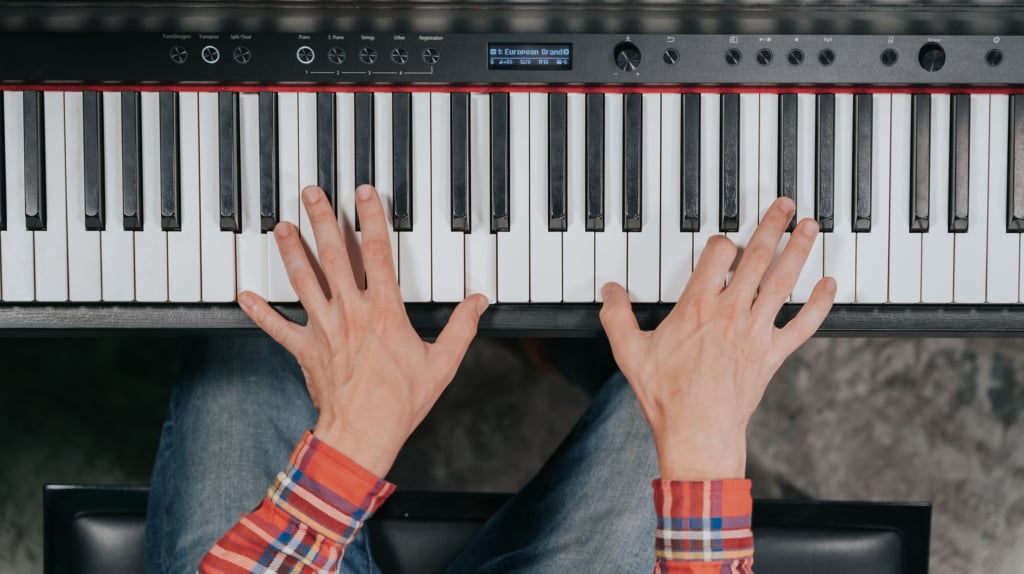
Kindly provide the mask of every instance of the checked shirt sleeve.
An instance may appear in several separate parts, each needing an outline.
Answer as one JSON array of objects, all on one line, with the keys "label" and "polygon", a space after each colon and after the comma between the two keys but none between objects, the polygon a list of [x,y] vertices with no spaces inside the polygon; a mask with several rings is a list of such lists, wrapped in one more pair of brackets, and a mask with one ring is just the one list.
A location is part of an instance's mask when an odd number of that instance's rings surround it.
[{"label": "checked shirt sleeve", "polygon": [[288,468],[279,475],[265,498],[256,510],[246,515],[219,540],[202,560],[199,571],[205,574],[233,574],[247,572],[337,572],[347,544],[353,539],[365,522],[394,490],[394,484],[383,481],[353,461],[307,432],[294,450]]},{"label": "checked shirt sleeve", "polygon": [[752,574],[753,554],[751,481],[745,479],[718,481],[653,481],[655,507],[658,520],[656,535],[656,559],[655,574]]}]

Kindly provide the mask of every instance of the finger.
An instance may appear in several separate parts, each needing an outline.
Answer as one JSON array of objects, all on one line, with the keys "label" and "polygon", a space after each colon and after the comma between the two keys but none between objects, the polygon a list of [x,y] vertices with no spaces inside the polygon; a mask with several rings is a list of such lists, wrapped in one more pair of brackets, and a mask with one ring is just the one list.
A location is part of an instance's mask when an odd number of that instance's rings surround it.
[{"label": "finger", "polygon": [[390,240],[388,225],[379,195],[373,187],[368,185],[360,185],[356,191],[356,205],[362,233],[361,246],[367,281],[367,290],[381,292],[400,298]]},{"label": "finger", "polygon": [[472,295],[461,302],[452,313],[446,326],[438,336],[432,348],[432,352],[437,356],[439,361],[450,369],[452,377],[463,358],[469,346],[476,334],[480,317],[489,305],[486,297],[479,295]]},{"label": "finger", "polygon": [[836,281],[830,277],[825,277],[817,283],[808,300],[800,311],[785,327],[780,330],[778,341],[781,349],[787,356],[793,352],[816,332],[827,316],[833,304],[836,291]]},{"label": "finger", "polygon": [[294,355],[299,346],[299,340],[301,336],[301,327],[293,323],[282,316],[275,310],[261,297],[250,291],[244,291],[237,297],[243,310],[258,327]]},{"label": "finger", "polygon": [[783,197],[775,200],[765,215],[743,253],[736,271],[730,284],[730,288],[739,291],[749,302],[754,300],[758,288],[775,257],[781,239],[795,212],[795,206],[791,199]]},{"label": "finger", "polygon": [[299,236],[297,228],[289,222],[279,222],[274,229],[274,236],[290,282],[302,304],[310,314],[323,312],[328,305],[327,300],[319,279],[312,265],[308,254]]},{"label": "finger", "polygon": [[617,283],[609,282],[602,287],[603,304],[599,316],[612,348],[614,356],[622,369],[628,369],[633,357],[637,354],[638,339],[641,332],[636,317],[633,312],[628,294],[624,288]]},{"label": "finger", "polygon": [[774,318],[791,293],[800,275],[818,233],[818,225],[813,219],[805,219],[800,222],[794,230],[783,252],[772,269],[768,273],[754,302],[753,311],[764,318]]},{"label": "finger", "polygon": [[693,273],[684,290],[683,294],[680,298],[719,293],[725,286],[726,277],[736,257],[737,249],[734,243],[724,236],[719,235],[710,238],[703,252],[694,269]]},{"label": "finger", "polygon": [[316,186],[307,186],[302,192],[302,199],[314,233],[318,257],[332,294],[344,295],[355,291],[352,269],[334,210],[322,189]]}]

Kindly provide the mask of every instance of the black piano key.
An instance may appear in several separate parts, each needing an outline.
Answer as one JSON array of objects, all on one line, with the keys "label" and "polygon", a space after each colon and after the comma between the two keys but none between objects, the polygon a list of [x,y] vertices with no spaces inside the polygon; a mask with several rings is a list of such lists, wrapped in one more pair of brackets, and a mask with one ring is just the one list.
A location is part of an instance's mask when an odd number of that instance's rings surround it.
[{"label": "black piano key", "polygon": [[87,230],[101,231],[105,229],[105,223],[103,135],[103,105],[102,94],[95,91],[83,92],[83,144],[85,225]]},{"label": "black piano key", "polygon": [[220,230],[240,233],[242,228],[241,215],[240,154],[239,115],[239,93],[221,92],[218,97],[219,129],[218,147],[219,159],[219,196]]},{"label": "black piano key", "polygon": [[368,184],[373,185],[375,165],[374,158],[374,107],[373,94],[368,92],[360,92],[355,95],[355,181],[356,185]]},{"label": "black piano key", "polygon": [[605,95],[600,93],[588,93],[586,99],[586,231],[600,232],[604,230],[604,133]]},{"label": "black piano key", "polygon": [[181,227],[180,216],[180,178],[179,169],[180,165],[178,96],[177,92],[160,92],[159,98],[160,154],[161,226],[162,231],[180,231]]},{"label": "black piano key", "polygon": [[318,92],[316,101],[317,109],[317,183],[323,189],[330,204],[336,206],[337,183],[336,152],[336,107],[334,94],[330,92]]},{"label": "black piano key", "polygon": [[509,93],[495,93],[490,95],[491,179],[491,233],[506,232],[510,230],[509,195],[510,168],[509,163]]},{"label": "black piano key", "polygon": [[1010,187],[1007,198],[1007,232],[1024,233],[1024,95],[1016,94],[1011,97],[1010,111],[1009,137],[1008,180]]},{"label": "black piano key", "polygon": [[549,95],[548,108],[548,230],[552,232],[567,231],[567,93],[553,93]]},{"label": "black piano key", "polygon": [[970,122],[971,106],[969,94],[954,94],[951,98],[951,131],[950,136],[949,217],[948,228],[950,232],[960,233],[968,231],[969,199],[970,139]]},{"label": "black piano key", "polygon": [[643,124],[642,95],[638,93],[629,93],[624,95],[623,122],[624,143],[623,148],[623,231],[629,232],[640,231],[642,227],[642,133]]},{"label": "black piano key", "polygon": [[451,230],[469,233],[471,229],[470,206],[470,159],[469,136],[470,121],[469,108],[469,93],[452,93],[451,100],[451,203],[452,210],[451,219]]},{"label": "black piano key", "polygon": [[2,95],[0,93],[0,232],[7,229],[6,205],[7,201],[6,196],[6,181],[5,138],[4,103]]},{"label": "black piano key", "polygon": [[139,92],[124,92],[121,96],[122,136],[122,148],[123,226],[124,230],[142,231],[143,227],[142,209],[143,205],[142,185],[141,112],[141,98]]},{"label": "black piano key", "polygon": [[395,231],[413,231],[412,174],[412,137],[411,94],[407,92],[393,94],[392,99],[393,163],[393,227]]},{"label": "black piano key", "polygon": [[815,218],[822,232],[832,232],[834,228],[835,159],[835,94],[818,94],[816,98],[816,182]]},{"label": "black piano key", "polygon": [[694,93],[689,93],[682,96],[681,157],[681,178],[680,231],[687,232],[699,232],[700,222],[700,126],[700,94]]},{"label": "black piano key", "polygon": [[25,200],[26,230],[46,230],[45,152],[43,105],[43,94],[37,91],[26,91],[23,95],[24,146]]},{"label": "black piano key", "polygon": [[277,115],[277,98],[275,92],[260,92],[259,97],[259,159],[260,203],[261,232],[271,232],[279,221],[278,166]]},{"label": "black piano key", "polygon": [[929,227],[930,175],[931,96],[927,94],[914,94],[911,101],[911,136],[910,209],[910,232],[927,232]]},{"label": "black piano key", "polygon": [[[797,159],[798,102],[796,93],[780,94],[778,105],[778,121],[779,125],[778,150],[779,167],[778,172],[778,197],[789,197],[796,205],[797,199]],[[795,213],[787,227],[787,231],[791,231],[795,228],[797,217]]]},{"label": "black piano key", "polygon": [[853,207],[853,232],[869,232],[871,228],[872,153],[872,142],[873,100],[871,94],[855,94],[854,99],[854,131],[853,154],[854,158]]},{"label": "black piano key", "polygon": [[739,223],[739,177],[740,113],[739,94],[722,94],[721,99],[721,156],[720,223],[719,228],[721,232],[733,232],[738,231]]}]

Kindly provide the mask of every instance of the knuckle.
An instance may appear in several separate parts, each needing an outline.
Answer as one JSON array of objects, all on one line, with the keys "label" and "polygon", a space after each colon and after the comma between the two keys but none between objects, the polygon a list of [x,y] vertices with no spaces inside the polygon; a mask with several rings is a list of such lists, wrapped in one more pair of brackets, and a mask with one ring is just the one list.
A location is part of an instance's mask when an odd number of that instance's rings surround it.
[{"label": "knuckle", "polygon": [[294,288],[299,292],[305,292],[319,287],[319,282],[313,271],[304,271],[296,274],[293,278]]},{"label": "knuckle", "polygon": [[342,258],[342,254],[340,250],[334,247],[326,247],[319,250],[320,261],[326,266],[335,266],[340,265]]}]

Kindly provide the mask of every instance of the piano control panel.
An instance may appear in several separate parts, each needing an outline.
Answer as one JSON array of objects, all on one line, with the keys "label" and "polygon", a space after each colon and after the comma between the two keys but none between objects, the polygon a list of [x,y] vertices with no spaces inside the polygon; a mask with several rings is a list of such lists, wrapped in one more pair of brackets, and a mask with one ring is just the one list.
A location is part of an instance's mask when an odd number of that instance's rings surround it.
[{"label": "piano control panel", "polygon": [[811,35],[565,34],[295,34],[269,33],[128,33],[6,34],[0,37],[0,53],[19,56],[0,59],[0,82],[29,84],[63,82],[97,83],[222,84],[422,84],[499,85],[522,84],[577,85],[743,85],[1002,86],[1020,84],[1024,70],[1024,36]]}]

